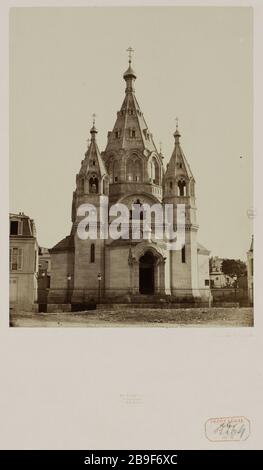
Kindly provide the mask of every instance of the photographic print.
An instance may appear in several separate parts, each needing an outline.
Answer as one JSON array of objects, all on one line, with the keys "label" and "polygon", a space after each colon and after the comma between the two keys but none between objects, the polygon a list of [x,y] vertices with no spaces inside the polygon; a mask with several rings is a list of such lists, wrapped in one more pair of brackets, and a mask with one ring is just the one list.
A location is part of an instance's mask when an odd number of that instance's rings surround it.
[{"label": "photographic print", "polygon": [[211,7],[107,7],[62,8],[11,8],[10,13],[10,261],[10,327],[253,327],[253,114],[253,28],[251,8]]}]

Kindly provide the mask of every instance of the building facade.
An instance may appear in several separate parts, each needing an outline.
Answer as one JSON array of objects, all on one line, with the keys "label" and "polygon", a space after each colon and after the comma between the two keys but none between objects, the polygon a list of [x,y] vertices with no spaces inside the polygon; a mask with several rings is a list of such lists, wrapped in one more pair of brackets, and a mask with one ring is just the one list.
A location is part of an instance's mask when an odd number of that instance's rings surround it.
[{"label": "building facade", "polygon": [[[72,209],[72,227],[70,235],[63,239],[50,250],[51,260],[51,282],[48,300],[50,304],[64,303],[81,304],[98,297],[105,299],[139,299],[149,294],[157,300],[164,295],[180,299],[206,299],[210,298],[209,273],[209,251],[198,243],[197,238],[198,227],[196,213],[195,180],[181,146],[178,125],[174,134],[174,148],[166,170],[163,163],[164,157],[157,149],[135,94],[135,86],[136,75],[129,60],[128,70],[124,74],[125,86],[125,96],[112,131],[108,132],[106,149],[100,153],[96,139],[97,130],[94,122],[90,132],[91,136],[90,143],[81,164],[80,170],[76,177],[76,188],[73,194]],[[178,226],[177,213],[178,204],[184,204],[185,216],[185,242],[180,250],[168,250],[166,236],[159,240],[150,223],[147,237],[135,239],[131,237],[130,224],[127,225],[125,237],[118,239],[100,237],[84,240],[79,237],[78,228],[84,214],[78,210],[84,204],[91,204],[96,208],[97,218],[95,225],[99,234],[106,219],[101,216],[101,196],[108,198],[109,208],[107,215],[107,223],[111,223],[118,214],[114,212],[117,203],[123,203],[131,215],[135,205],[148,204],[151,208],[158,203],[164,208],[165,204],[170,204],[174,208],[172,225],[175,232]]]},{"label": "building facade", "polygon": [[39,312],[46,312],[47,300],[50,286],[51,268],[51,263],[50,254],[48,249],[44,247],[39,247],[38,250],[38,300]]},{"label": "building facade", "polygon": [[215,288],[219,288],[232,287],[235,285],[235,278],[232,276],[223,273],[222,269],[223,259],[216,256],[211,258],[210,280],[211,287]]},{"label": "building facade", "polygon": [[17,214],[10,214],[9,222],[10,224],[10,244],[9,248],[10,256],[10,271],[9,288],[10,308],[29,311],[35,311],[37,306],[37,281],[38,259],[38,246],[36,236],[35,222],[23,213]]}]

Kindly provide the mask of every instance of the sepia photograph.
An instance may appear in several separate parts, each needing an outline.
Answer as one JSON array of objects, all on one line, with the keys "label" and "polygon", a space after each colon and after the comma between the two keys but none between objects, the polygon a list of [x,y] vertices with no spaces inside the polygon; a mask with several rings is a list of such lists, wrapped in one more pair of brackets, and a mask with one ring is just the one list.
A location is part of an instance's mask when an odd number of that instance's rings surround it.
[{"label": "sepia photograph", "polygon": [[10,103],[10,127],[9,302],[11,327],[56,327],[103,328],[254,327],[253,306],[253,223],[255,215],[253,200],[253,12],[251,7],[152,7],[11,8],[9,17]]},{"label": "sepia photograph", "polygon": [[263,69],[262,65],[263,5],[261,0],[81,0],[4,0],[0,1],[1,119],[1,257],[0,372],[0,447],[9,465],[45,468],[49,465],[72,468],[102,464],[117,468],[127,465],[174,465],[192,468],[253,463],[252,450],[262,449],[262,366],[263,298],[261,294],[262,189],[262,151]]}]

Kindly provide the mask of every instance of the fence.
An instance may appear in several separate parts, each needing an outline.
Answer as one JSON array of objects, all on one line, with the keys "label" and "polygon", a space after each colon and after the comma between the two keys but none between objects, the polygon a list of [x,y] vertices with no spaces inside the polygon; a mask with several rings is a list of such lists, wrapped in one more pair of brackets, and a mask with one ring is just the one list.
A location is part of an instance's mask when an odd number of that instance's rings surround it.
[{"label": "fence", "polygon": [[71,305],[72,311],[84,310],[96,308],[96,303],[125,303],[129,304],[136,303],[161,303],[169,305],[194,306],[227,306],[239,304],[241,306],[246,306],[251,305],[248,295],[248,291],[245,287],[239,288],[215,288],[211,289],[212,297],[209,296],[209,289],[199,289],[201,296],[200,298],[193,296],[193,289],[176,289],[171,296],[161,292],[156,292],[151,295],[143,295],[138,292],[133,293],[121,288],[112,290],[88,289],[47,289],[38,289],[38,295],[39,311],[45,312],[47,309],[47,304],[56,304],[60,305],[65,304]]},{"label": "fence", "polygon": [[[214,305],[219,304],[222,302],[237,302],[242,306],[248,305],[250,303],[248,293],[248,289],[244,287],[239,287],[235,288],[230,287],[232,288],[212,288],[211,291],[213,298],[213,303]],[[251,298],[253,297],[252,295]]]}]

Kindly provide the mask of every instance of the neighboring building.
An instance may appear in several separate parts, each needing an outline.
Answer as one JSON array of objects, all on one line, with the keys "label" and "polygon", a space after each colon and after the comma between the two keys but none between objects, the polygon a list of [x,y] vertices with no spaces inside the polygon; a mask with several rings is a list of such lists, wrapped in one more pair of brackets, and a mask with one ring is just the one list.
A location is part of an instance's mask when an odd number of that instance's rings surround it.
[{"label": "neighboring building", "polygon": [[38,271],[39,275],[42,275],[43,273],[48,277],[50,277],[51,273],[51,259],[50,255],[49,250],[48,248],[40,247],[38,249]]},{"label": "neighboring building", "polygon": [[[95,120],[91,132],[91,139],[79,172],[76,176],[76,188],[73,194],[72,211],[72,232],[51,249],[51,285],[48,299],[49,303],[83,303],[98,297],[98,287],[100,294],[107,298],[136,297],[137,301],[144,295],[155,296],[156,300],[162,295],[171,295],[177,298],[210,298],[209,275],[209,251],[197,243],[198,226],[196,217],[195,180],[180,144],[180,134],[177,124],[174,136],[174,150],[165,171],[162,152],[158,152],[135,95],[134,86],[136,75],[129,60],[128,70],[123,74],[126,85],[125,96],[112,131],[108,133],[108,139],[105,151],[100,153],[96,140]],[[81,240],[77,233],[77,226],[84,217],[77,214],[77,210],[82,203],[91,203],[97,208],[98,220],[96,226],[100,231],[101,225],[99,220],[100,200],[101,195],[109,196],[109,207],[118,202],[124,203],[131,213],[133,204],[147,203],[151,206],[156,203],[185,204],[186,210],[186,221],[185,244],[180,251],[168,251],[165,239],[158,239],[150,228],[147,240],[132,240],[127,228],[128,239],[107,239]],[[173,229],[177,228],[177,214],[174,210]]]},{"label": "neighboring building", "polygon": [[38,252],[38,297],[39,311],[46,312],[46,306],[47,302],[48,290],[50,287],[51,265],[51,261],[50,254],[48,249],[43,247],[39,247]]},{"label": "neighboring building", "polygon": [[209,288],[210,287],[209,266],[209,259],[210,251],[208,250],[199,243],[197,243],[198,262],[198,266],[199,284],[200,288],[205,287],[205,289]]},{"label": "neighboring building", "polygon": [[18,214],[10,214],[10,279],[9,284],[10,288],[10,292],[9,296],[10,300],[10,307],[22,310],[36,310],[37,292],[37,280],[38,258],[38,246],[36,236],[35,222],[23,213]]},{"label": "neighboring building", "polygon": [[253,303],[253,278],[254,268],[253,264],[254,264],[253,258],[254,260],[253,251],[253,237],[252,235],[251,245],[249,250],[247,253],[247,271],[248,291],[248,295],[249,301],[252,305]]},{"label": "neighboring building", "polygon": [[210,261],[211,263],[210,275],[210,279],[211,287],[216,288],[218,288],[233,287],[235,283],[235,278],[228,275],[227,275],[222,272],[222,267],[223,259],[222,259],[218,257],[212,257]]}]

